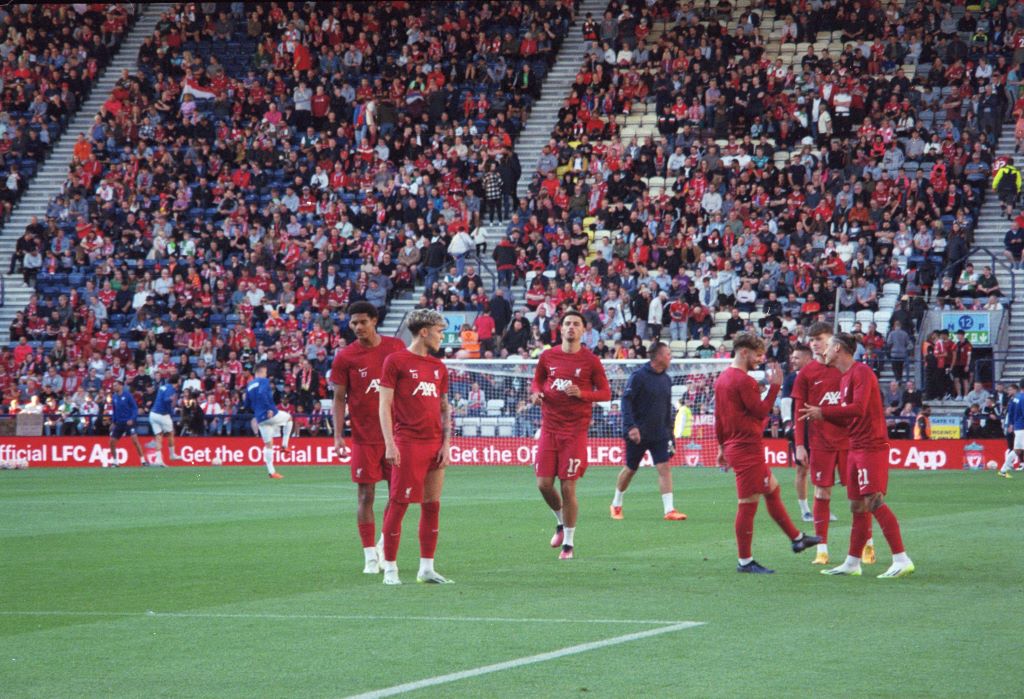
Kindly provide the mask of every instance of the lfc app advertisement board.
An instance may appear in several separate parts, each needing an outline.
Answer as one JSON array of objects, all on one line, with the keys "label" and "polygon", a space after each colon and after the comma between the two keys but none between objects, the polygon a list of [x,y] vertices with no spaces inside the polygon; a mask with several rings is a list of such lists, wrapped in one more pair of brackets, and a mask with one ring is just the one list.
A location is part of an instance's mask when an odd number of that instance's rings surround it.
[{"label": "lfc app advertisement board", "polygon": [[[108,464],[110,455],[108,438],[103,437],[0,437],[0,466],[7,468],[28,467],[101,467]],[[1004,440],[899,440],[890,442],[889,463],[891,468],[918,470],[981,469],[990,461],[1002,462],[1006,446]],[[172,464],[186,466],[247,466],[263,464],[262,442],[248,438],[197,438],[177,437],[176,447],[183,460]],[[452,465],[530,466],[534,461],[536,441],[528,438],[457,438],[451,444],[450,457]],[[330,438],[295,438],[288,451],[276,450],[275,465],[347,465],[350,457],[336,455]],[[707,442],[699,443],[679,439],[672,463],[681,467],[715,466],[717,447]],[[590,465],[622,466],[625,457],[623,440],[595,438],[588,441]],[[791,466],[787,442],[780,439],[767,439],[765,443],[765,459],[771,466]],[[118,461],[128,466],[139,465],[139,457],[126,439],[118,443]],[[147,447],[147,458],[153,459],[155,452]],[[651,464],[648,456],[644,465]]]}]

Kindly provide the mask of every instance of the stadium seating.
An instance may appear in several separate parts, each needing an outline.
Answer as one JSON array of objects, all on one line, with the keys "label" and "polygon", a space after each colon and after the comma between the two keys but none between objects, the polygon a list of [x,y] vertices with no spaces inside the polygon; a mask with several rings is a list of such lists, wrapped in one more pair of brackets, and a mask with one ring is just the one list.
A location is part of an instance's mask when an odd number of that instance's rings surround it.
[{"label": "stadium seating", "polygon": [[[95,363],[102,382],[87,394],[104,394],[115,374],[128,373],[145,405],[154,381],[170,373],[197,374],[198,386],[209,392],[223,380],[233,389],[217,399],[225,407],[238,406],[237,392],[258,351],[273,350],[280,360],[271,371],[281,391],[308,413],[325,394],[329,358],[343,340],[344,309],[354,300],[370,300],[384,313],[394,292],[411,287],[425,271],[396,261],[407,236],[424,252],[432,239],[445,246],[452,235],[476,223],[482,194],[480,170],[494,154],[511,147],[528,114],[572,18],[572,2],[494,3],[470,13],[464,3],[351,3],[292,14],[284,4],[233,7],[203,15],[205,5],[179,4],[167,13],[139,53],[140,76],[126,76],[76,154],[63,194],[30,233],[47,241],[39,274],[25,272],[38,293],[11,330],[12,344],[25,336],[34,352],[48,352],[66,376]],[[309,391],[294,390],[294,376],[311,362],[317,384]],[[24,381],[8,385],[8,393],[32,392]],[[51,349],[62,334],[69,339],[55,358]],[[46,391],[58,404],[68,390]]]},{"label": "stadium seating", "polygon": [[[682,297],[688,309],[704,305],[715,320],[703,330],[723,352],[731,347],[723,327],[744,278],[756,294],[739,315],[747,329],[789,329],[797,340],[810,321],[834,318],[837,297],[828,285],[863,277],[874,291],[873,301],[837,318],[842,329],[866,331],[871,322],[884,334],[901,296],[927,294],[944,267],[966,252],[989,180],[996,136],[1008,102],[999,84],[1009,67],[1009,52],[989,37],[1003,10],[980,12],[980,27],[968,27],[951,38],[937,38],[927,30],[940,19],[931,7],[878,10],[870,3],[838,2],[828,12],[809,10],[790,35],[789,5],[777,5],[777,14],[745,0],[715,8],[656,3],[617,17],[620,29],[596,37],[553,131],[556,178],[534,174],[529,214],[507,228],[525,250],[516,273],[529,287],[534,277],[549,281],[563,267],[567,277],[588,280],[598,250],[609,270],[598,290],[613,286],[629,295],[621,304],[627,318],[612,341],[596,347],[606,356],[631,356],[630,338],[644,330],[651,299],[666,291],[660,335],[668,338],[670,301]],[[991,78],[962,67],[934,71],[934,60],[960,54],[974,66],[983,55],[994,68]],[[585,312],[598,331],[607,320],[607,303],[602,297]],[[675,351],[694,357],[700,340],[673,340]],[[782,315],[788,304],[768,305],[773,290],[781,301],[794,293],[792,322]],[[639,298],[638,289],[658,277],[649,298]],[[714,290],[709,301],[699,293],[706,277]],[[588,235],[582,244],[569,234],[578,225]],[[721,41],[720,56],[703,48]]]},{"label": "stadium seating", "polygon": [[117,4],[83,5],[42,3],[6,5],[1,12],[7,36],[0,73],[3,79],[3,89],[0,95],[0,164],[5,180],[0,192],[0,215],[5,220],[54,144],[67,127],[70,117],[86,98],[97,75],[109,62],[133,20],[126,6]]}]

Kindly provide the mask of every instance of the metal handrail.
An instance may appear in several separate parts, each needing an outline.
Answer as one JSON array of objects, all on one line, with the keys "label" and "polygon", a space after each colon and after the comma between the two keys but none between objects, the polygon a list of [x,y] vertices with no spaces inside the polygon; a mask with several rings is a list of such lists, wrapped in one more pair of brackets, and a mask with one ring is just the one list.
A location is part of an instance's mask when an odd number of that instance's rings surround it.
[{"label": "metal handrail", "polygon": [[957,259],[947,263],[941,268],[937,279],[941,280],[954,267],[959,264],[969,262],[972,255],[978,253],[988,256],[993,272],[1001,265],[1004,270],[1009,272],[1010,283],[1009,298],[1006,297],[1006,290],[1001,289],[1008,306],[1012,308],[1012,304],[1016,299],[1016,281],[1013,269],[1002,258],[991,251],[988,247],[980,246],[971,246],[966,254]]}]

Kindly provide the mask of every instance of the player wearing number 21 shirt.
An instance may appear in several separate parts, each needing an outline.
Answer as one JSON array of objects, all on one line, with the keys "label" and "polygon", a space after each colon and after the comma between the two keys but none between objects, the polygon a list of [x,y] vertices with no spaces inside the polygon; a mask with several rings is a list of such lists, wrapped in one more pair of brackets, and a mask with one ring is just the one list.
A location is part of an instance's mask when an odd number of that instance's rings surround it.
[{"label": "player wearing number 21 shirt", "polygon": [[[827,565],[829,561],[827,541],[831,516],[830,505],[832,488],[838,480],[840,485],[845,484],[847,457],[849,446],[848,432],[843,426],[825,421],[813,423],[798,419],[794,423],[795,452],[798,474],[802,471],[804,479],[809,473],[814,489],[813,519],[815,534],[821,538],[814,565]],[[800,369],[793,386],[792,394],[794,416],[806,405],[823,406],[840,404],[839,388],[842,375],[838,369],[825,363],[825,357],[833,332],[832,324],[824,322],[815,322],[808,330],[813,358]],[[863,563],[875,563],[873,543],[869,540],[862,557]]]},{"label": "player wearing number 21 shirt", "polygon": [[793,524],[782,501],[779,485],[766,462],[762,438],[766,422],[774,405],[782,382],[781,369],[773,364],[767,372],[770,386],[767,395],[762,399],[757,382],[747,373],[765,362],[765,344],[762,338],[749,333],[739,333],[734,340],[734,357],[732,365],[724,370],[715,381],[715,430],[719,447],[718,462],[720,466],[732,468],[735,473],[738,501],[735,528],[739,560],[736,572],[745,573],[769,574],[775,572],[761,565],[751,557],[754,521],[760,498],[764,496],[769,514],[790,539],[793,552],[798,553],[820,542],[819,538],[801,533]]},{"label": "player wearing number 21 shirt", "polygon": [[[391,354],[405,349],[404,343],[396,338],[380,336],[376,329],[378,313],[374,304],[359,300],[349,307],[349,325],[357,340],[339,351],[333,360],[330,375],[334,390],[333,406],[335,451],[339,456],[350,455],[351,480],[357,484],[357,525],[364,552],[364,573],[373,574],[381,572],[381,564],[375,544],[375,525],[374,504],[376,484],[390,476],[385,460],[385,447],[379,420],[379,392],[384,360]],[[350,450],[344,439],[346,408],[350,419],[352,436]]]},{"label": "player wearing number 21 shirt", "polygon": [[847,459],[846,487],[853,515],[849,553],[843,565],[821,572],[830,575],[861,575],[861,554],[870,532],[872,515],[880,526],[893,554],[893,562],[889,569],[878,577],[883,579],[903,577],[914,572],[914,566],[904,549],[898,520],[883,499],[887,489],[889,462],[889,445],[883,405],[877,377],[868,366],[853,359],[858,344],[852,335],[840,333],[830,340],[825,357],[826,363],[842,372],[838,405],[804,406],[799,417],[806,420],[823,420],[844,426],[849,432],[850,448]]},{"label": "player wearing number 21 shirt", "polygon": [[398,574],[397,560],[402,520],[410,503],[421,503],[419,534],[421,559],[417,582],[442,584],[452,582],[434,571],[434,555],[438,539],[440,500],[445,468],[448,464],[451,429],[451,409],[448,400],[448,374],[445,365],[431,354],[440,350],[446,322],[441,313],[428,309],[417,309],[408,314],[407,327],[413,338],[408,348],[388,355],[384,361],[380,385],[379,412],[381,431],[385,444],[385,458],[391,467],[390,495],[383,523],[384,583],[388,586],[401,584]]},{"label": "player wearing number 21 shirt", "polygon": [[[577,524],[578,506],[575,491],[576,480],[582,477],[587,467],[587,436],[592,417],[593,403],[611,400],[610,387],[600,359],[581,344],[585,323],[583,316],[578,311],[567,311],[560,320],[561,346],[543,351],[536,366],[530,397],[534,404],[541,403],[542,415],[535,465],[538,489],[555,515],[557,523],[556,531],[550,543],[553,548],[561,547],[559,558],[565,561],[574,557],[574,532]],[[553,487],[556,475],[560,482],[560,492]]]}]

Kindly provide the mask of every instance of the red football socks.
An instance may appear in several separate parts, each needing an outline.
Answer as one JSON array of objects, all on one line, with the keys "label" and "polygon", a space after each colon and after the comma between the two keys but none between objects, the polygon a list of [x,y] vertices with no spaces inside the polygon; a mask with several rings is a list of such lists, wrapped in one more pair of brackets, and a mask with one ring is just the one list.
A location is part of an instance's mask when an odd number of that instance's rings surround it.
[{"label": "red football socks", "polygon": [[367,548],[375,546],[375,522],[358,522],[358,529],[363,548]]},{"label": "red football socks", "polygon": [[861,558],[865,544],[870,536],[871,528],[871,516],[870,512],[854,512],[852,515],[852,523],[850,541],[849,556],[859,559]]},{"label": "red football socks", "polygon": [[773,491],[765,496],[766,505],[769,513],[772,518],[786,534],[790,540],[795,540],[800,537],[801,533],[792,522],[781,499],[780,488],[776,487]]},{"label": "red football socks", "polygon": [[[887,505],[884,504],[874,512],[874,517],[878,522],[893,554],[905,553],[905,549],[902,541],[900,527],[897,519],[895,515]],[[868,525],[868,531],[870,534],[870,519]]]},{"label": "red football socks", "polygon": [[419,536],[421,557],[430,559],[434,558],[439,532],[439,516],[440,502],[424,502],[421,506],[421,516],[419,524]]},{"label": "red football socks", "polygon": [[821,544],[827,543],[827,538],[830,519],[830,500],[815,498],[813,505],[813,514],[815,535],[821,538]]},{"label": "red football socks", "polygon": [[402,522],[409,504],[392,501],[388,507],[383,525],[384,541],[384,559],[387,561],[396,561],[400,541]]},{"label": "red football socks", "polygon": [[740,559],[748,559],[752,557],[751,553],[755,514],[758,508],[758,501],[747,503],[739,503],[738,505],[735,523],[735,531],[738,548],[738,555]]}]

